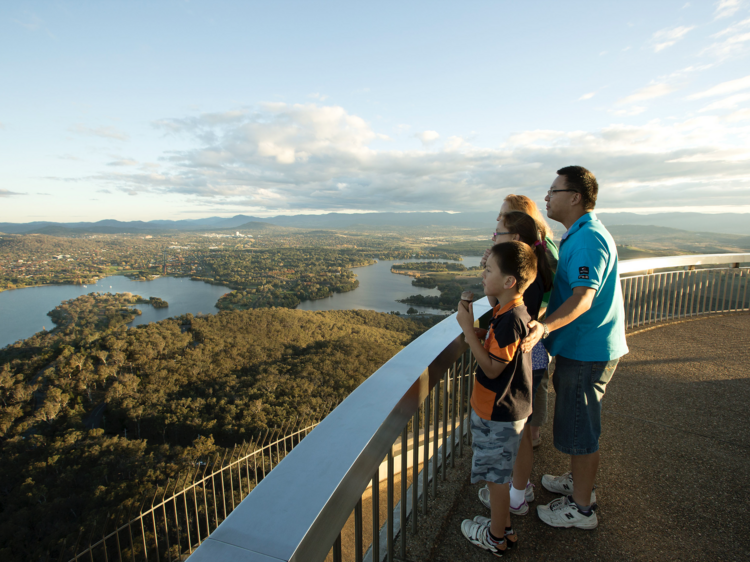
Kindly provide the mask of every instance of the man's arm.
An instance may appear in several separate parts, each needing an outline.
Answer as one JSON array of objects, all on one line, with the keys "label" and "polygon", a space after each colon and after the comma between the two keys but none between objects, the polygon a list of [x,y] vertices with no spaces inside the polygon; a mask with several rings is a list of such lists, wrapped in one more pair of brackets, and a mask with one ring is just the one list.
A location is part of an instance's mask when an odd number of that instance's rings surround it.
[{"label": "man's arm", "polygon": [[[573,288],[573,294],[553,313],[547,318],[545,322],[549,331],[550,332],[568,325],[591,308],[596,291],[594,288],[582,286]],[[542,337],[544,330],[542,324],[535,321],[529,323],[530,334],[522,341],[522,352],[529,352]]]},{"label": "man's arm", "polygon": [[465,339],[478,363],[485,375],[490,379],[495,379],[502,373],[507,364],[492,358],[482,344],[474,329],[473,303],[469,303],[465,301],[460,301],[458,307],[457,320],[463,331]]}]

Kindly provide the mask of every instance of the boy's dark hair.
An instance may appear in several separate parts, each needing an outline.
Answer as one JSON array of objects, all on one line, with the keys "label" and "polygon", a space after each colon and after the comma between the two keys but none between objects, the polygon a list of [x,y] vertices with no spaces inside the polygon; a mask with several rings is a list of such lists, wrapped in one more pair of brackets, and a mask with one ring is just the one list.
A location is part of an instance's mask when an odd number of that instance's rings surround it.
[{"label": "boy's dark hair", "polygon": [[523,293],[536,277],[537,273],[537,258],[529,245],[519,241],[510,241],[494,245],[491,249],[491,255],[495,260],[498,265],[501,272],[506,275],[512,275],[516,280],[519,294]]},{"label": "boy's dark hair", "polygon": [[557,171],[557,174],[565,177],[566,188],[576,191],[581,194],[583,206],[586,211],[590,211],[595,208],[598,192],[598,184],[594,175],[588,170],[580,166],[567,166]]},{"label": "boy's dark hair", "polygon": [[513,234],[517,234],[522,242],[530,246],[537,259],[537,274],[541,277],[544,287],[545,292],[552,288],[553,278],[551,267],[547,257],[546,242],[541,231],[542,227],[529,215],[525,213],[517,211],[512,211],[501,215],[501,220],[506,230]]}]

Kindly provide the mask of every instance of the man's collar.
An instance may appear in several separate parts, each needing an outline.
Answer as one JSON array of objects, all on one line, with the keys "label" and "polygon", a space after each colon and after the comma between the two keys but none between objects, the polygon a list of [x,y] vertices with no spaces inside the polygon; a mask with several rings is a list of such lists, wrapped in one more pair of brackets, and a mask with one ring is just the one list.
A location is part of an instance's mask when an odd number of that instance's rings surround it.
[{"label": "man's collar", "polygon": [[593,220],[598,220],[594,212],[593,211],[586,213],[579,217],[563,235],[560,241],[565,241],[568,237],[579,230],[584,224]]},{"label": "man's collar", "polygon": [[523,304],[523,294],[518,294],[514,299],[502,306],[499,304],[496,305],[493,310],[493,316],[497,316],[506,312],[510,310],[515,307]]}]

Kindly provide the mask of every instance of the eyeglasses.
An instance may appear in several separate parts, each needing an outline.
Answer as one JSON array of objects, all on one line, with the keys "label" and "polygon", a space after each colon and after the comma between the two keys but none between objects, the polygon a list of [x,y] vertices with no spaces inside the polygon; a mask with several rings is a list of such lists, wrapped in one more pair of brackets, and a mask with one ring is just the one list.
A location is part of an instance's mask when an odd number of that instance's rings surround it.
[{"label": "eyeglasses", "polygon": [[513,234],[510,232],[493,232],[492,237],[493,238],[497,237],[496,236],[508,234]]},{"label": "eyeglasses", "polygon": [[558,192],[573,192],[578,193],[578,191],[577,190],[567,189],[560,189],[556,190],[548,190],[547,195],[549,197],[553,196],[551,195]]}]

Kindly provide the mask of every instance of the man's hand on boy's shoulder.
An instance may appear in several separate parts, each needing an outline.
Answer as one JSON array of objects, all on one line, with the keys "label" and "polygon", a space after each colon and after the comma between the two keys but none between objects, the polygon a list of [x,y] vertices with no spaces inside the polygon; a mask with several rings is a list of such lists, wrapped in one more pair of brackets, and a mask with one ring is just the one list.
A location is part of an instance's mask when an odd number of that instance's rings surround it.
[{"label": "man's hand on boy's shoulder", "polygon": [[457,313],[457,320],[464,333],[473,333],[474,324],[473,303],[461,300],[463,301],[459,301]]},{"label": "man's hand on boy's shoulder", "polygon": [[521,346],[523,353],[529,353],[542,337],[544,333],[544,329],[542,324],[533,320],[528,323],[529,333],[522,341]]}]

